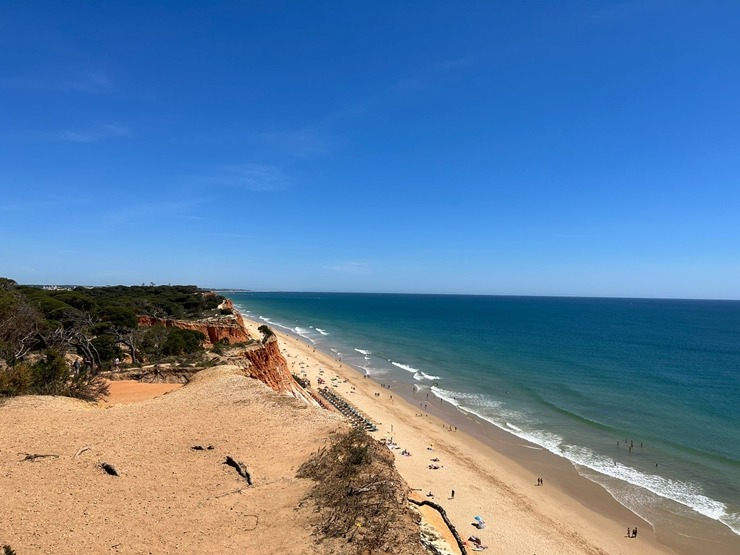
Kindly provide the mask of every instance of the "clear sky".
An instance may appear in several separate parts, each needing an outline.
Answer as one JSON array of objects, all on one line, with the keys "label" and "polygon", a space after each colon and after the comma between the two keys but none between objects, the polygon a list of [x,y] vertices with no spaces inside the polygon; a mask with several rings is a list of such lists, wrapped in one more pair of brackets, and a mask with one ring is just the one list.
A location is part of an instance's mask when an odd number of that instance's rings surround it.
[{"label": "clear sky", "polygon": [[146,282],[277,290],[636,296],[740,299],[740,1],[657,0],[621,1],[431,1],[99,2],[6,0],[0,6],[0,275],[25,283],[132,284]]}]

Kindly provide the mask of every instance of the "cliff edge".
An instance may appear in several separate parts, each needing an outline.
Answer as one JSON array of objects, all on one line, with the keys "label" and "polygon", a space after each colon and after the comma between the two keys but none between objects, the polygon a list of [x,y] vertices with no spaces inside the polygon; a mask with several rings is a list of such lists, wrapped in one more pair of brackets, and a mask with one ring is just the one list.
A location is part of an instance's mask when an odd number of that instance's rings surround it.
[{"label": "cliff edge", "polygon": [[317,405],[316,401],[297,383],[290,372],[287,362],[280,352],[277,337],[272,332],[265,334],[261,341],[251,336],[241,315],[230,300],[226,299],[219,307],[219,311],[227,313],[221,315],[199,320],[183,320],[158,318],[146,315],[138,315],[139,326],[153,326],[174,327],[202,332],[205,337],[203,346],[208,348],[218,343],[235,346],[228,355],[229,362],[236,364],[245,369],[245,374],[264,383],[276,392],[287,393],[311,405]]}]

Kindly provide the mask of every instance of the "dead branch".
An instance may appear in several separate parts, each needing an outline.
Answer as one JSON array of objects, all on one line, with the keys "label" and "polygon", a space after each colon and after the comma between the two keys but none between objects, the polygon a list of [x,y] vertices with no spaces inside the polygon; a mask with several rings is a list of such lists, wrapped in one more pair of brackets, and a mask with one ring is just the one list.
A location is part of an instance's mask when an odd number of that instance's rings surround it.
[{"label": "dead branch", "polygon": [[233,490],[212,496],[211,498],[216,499],[224,497],[238,493],[240,493],[246,489],[247,488],[238,488]]},{"label": "dead branch", "polygon": [[367,492],[375,490],[379,486],[385,485],[387,482],[387,480],[379,480],[374,475],[372,481],[363,486],[357,488],[353,487],[349,487],[348,492],[348,496],[356,495]]},{"label": "dead branch", "polygon": [[73,458],[77,458],[78,456],[84,452],[92,449],[92,447],[88,446],[84,447],[83,447],[77,451]]},{"label": "dead branch", "polygon": [[444,508],[440,505],[431,501],[425,500],[419,501],[411,497],[407,497],[407,501],[417,506],[421,506],[425,505],[433,508],[438,512],[454,537],[457,544],[462,554],[467,555],[467,550],[464,541],[455,527],[450,520]]},{"label": "dead branch", "polygon": [[249,486],[253,486],[251,476],[247,469],[246,465],[236,460],[229,456],[227,456],[225,462],[223,463],[236,469],[237,473],[246,480]]},{"label": "dead branch", "polygon": [[245,527],[246,532],[247,531],[252,531],[256,529],[258,525],[259,521],[259,516],[255,514],[248,514],[250,515],[245,515],[245,517],[250,517],[254,519],[254,524],[250,527]]},{"label": "dead branch", "polygon": [[41,454],[21,453],[17,454],[26,456],[21,461],[34,461],[40,458],[58,458],[60,455],[52,454]]}]

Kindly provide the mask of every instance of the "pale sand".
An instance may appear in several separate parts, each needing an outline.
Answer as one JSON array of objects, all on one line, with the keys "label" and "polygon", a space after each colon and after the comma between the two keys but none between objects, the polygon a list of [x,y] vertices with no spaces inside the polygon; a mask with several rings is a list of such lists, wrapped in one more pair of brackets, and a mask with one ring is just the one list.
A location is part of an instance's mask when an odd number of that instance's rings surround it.
[{"label": "pale sand", "polygon": [[[415,416],[425,411],[408,403],[392,390],[386,389],[293,336],[278,332],[282,351],[292,371],[297,374],[305,373],[316,390],[319,374],[331,385],[333,376],[338,378],[334,389],[375,421],[380,429],[372,435],[378,438],[392,438],[400,448],[395,451],[397,468],[412,488],[417,489],[422,497],[431,491],[435,501],[441,504],[462,536],[477,535],[490,549],[489,553],[554,554],[665,554],[675,552],[656,541],[651,527],[613,499],[600,487],[577,475],[574,469],[559,470],[556,476],[544,475],[544,487],[536,487],[538,474],[504,456],[494,449],[466,433],[449,431],[441,420],[433,416]],[[480,531],[471,525],[475,516],[483,517],[487,527]],[[639,533],[636,539],[626,537],[627,525],[637,526]],[[563,490],[580,491],[579,499],[589,499],[588,507]],[[246,321],[251,333],[258,338],[257,322]],[[430,470],[431,458],[439,458],[440,470]],[[408,449],[413,456],[400,456],[401,449]],[[455,499],[450,499],[451,489],[455,489]]]},{"label": "pale sand", "polygon": [[133,403],[154,398],[180,388],[183,384],[169,383],[144,383],[133,380],[119,380],[117,381],[109,381],[109,394],[100,402],[104,404],[126,404]]},{"label": "pale sand", "polygon": [[[334,430],[347,428],[336,415],[274,392],[256,380],[244,377],[236,367],[218,367],[198,373],[189,384],[163,396],[162,389],[143,383],[134,388],[153,398],[132,403],[95,405],[68,398],[28,396],[0,402],[0,546],[7,542],[19,554],[210,554],[239,553],[297,555],[326,553],[312,542],[310,522],[313,513],[308,505],[299,508],[312,482],[295,478],[298,466],[327,441]],[[227,455],[248,464],[255,486],[250,488],[234,469],[223,464]],[[120,477],[108,476],[99,466],[103,461],[117,467]],[[24,462],[25,454],[58,455]],[[193,445],[213,446],[213,450],[191,451]]]}]

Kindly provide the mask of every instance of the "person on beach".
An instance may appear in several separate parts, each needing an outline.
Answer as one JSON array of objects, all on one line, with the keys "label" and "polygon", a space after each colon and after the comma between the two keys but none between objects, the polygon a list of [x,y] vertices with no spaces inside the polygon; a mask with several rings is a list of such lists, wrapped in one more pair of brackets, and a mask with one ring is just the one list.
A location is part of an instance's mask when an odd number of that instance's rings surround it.
[{"label": "person on beach", "polygon": [[455,497],[455,490],[453,490],[455,489],[451,490],[451,499],[454,499]]},{"label": "person on beach", "polygon": [[633,538],[637,538],[637,529],[635,526],[632,531],[632,536]]}]

